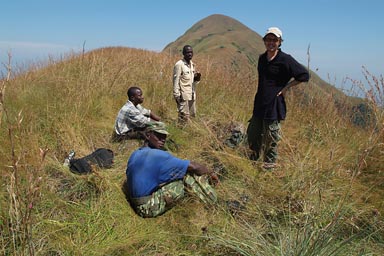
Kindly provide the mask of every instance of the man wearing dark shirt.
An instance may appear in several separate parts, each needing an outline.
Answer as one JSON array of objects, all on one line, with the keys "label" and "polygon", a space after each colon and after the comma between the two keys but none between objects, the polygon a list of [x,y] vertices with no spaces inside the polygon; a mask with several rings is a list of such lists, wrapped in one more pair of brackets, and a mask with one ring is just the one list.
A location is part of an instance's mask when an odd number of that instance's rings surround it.
[{"label": "man wearing dark shirt", "polygon": [[253,115],[250,121],[247,131],[248,141],[250,148],[253,152],[251,156],[251,160],[257,160],[262,152],[264,153],[264,162],[263,167],[266,169],[271,169],[275,167],[278,154],[277,149],[278,142],[281,138],[280,131],[280,121],[285,119],[286,115],[286,104],[284,98],[284,94],[290,87],[309,81],[309,74],[305,67],[296,61],[292,56],[285,53],[280,49],[281,44],[283,40],[281,30],[276,27],[270,27],[263,38],[266,52],[260,55],[258,63],[258,89],[255,97],[254,104]]}]

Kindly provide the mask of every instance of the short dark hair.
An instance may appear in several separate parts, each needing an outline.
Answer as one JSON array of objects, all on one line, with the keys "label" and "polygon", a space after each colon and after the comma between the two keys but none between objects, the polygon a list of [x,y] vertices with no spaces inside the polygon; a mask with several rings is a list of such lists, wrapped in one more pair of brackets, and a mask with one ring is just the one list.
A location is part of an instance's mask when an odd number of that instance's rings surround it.
[{"label": "short dark hair", "polygon": [[135,95],[137,90],[143,91],[141,90],[142,89],[136,86],[133,86],[129,88],[127,92],[128,99],[129,98],[130,98]]},{"label": "short dark hair", "polygon": [[192,46],[188,45],[185,45],[183,48],[182,53],[185,54],[187,50],[187,48],[189,48],[193,49]]}]

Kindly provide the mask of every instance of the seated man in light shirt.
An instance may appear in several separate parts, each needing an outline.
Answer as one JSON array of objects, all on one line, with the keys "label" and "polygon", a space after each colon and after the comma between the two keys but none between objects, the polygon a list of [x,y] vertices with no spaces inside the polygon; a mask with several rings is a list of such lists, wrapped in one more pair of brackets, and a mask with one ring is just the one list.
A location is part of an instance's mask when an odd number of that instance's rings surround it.
[{"label": "seated man in light shirt", "polygon": [[160,121],[160,117],[154,114],[152,111],[145,108],[141,105],[143,103],[144,99],[142,91],[139,87],[134,86],[129,88],[127,92],[128,100],[125,104],[120,110],[116,118],[112,140],[114,142],[119,142],[126,139],[143,139],[143,132],[145,128],[147,123],[151,121]]}]

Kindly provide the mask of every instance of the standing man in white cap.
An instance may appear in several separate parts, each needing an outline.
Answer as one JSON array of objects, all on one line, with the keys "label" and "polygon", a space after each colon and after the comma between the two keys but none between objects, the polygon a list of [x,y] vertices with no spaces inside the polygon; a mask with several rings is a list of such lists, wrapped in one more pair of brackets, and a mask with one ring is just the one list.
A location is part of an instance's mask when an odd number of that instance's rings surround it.
[{"label": "standing man in white cap", "polygon": [[249,146],[252,151],[251,159],[256,161],[263,151],[263,168],[268,169],[272,169],[276,167],[276,162],[278,154],[277,149],[278,143],[281,138],[280,131],[280,121],[284,120],[286,116],[286,105],[284,97],[284,93],[291,87],[309,80],[309,73],[306,68],[295,60],[292,56],[285,53],[280,48],[283,40],[281,30],[276,27],[269,27],[263,38],[266,51],[259,57],[258,64],[258,87],[254,102],[253,114],[248,127],[247,132]]}]

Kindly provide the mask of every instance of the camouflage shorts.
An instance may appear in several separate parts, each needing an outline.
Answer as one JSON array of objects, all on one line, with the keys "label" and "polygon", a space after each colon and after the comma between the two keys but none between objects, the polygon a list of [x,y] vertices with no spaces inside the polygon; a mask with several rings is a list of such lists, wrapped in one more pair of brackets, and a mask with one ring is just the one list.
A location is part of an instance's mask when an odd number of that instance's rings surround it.
[{"label": "camouflage shorts", "polygon": [[185,196],[185,192],[196,195],[199,198],[205,203],[215,203],[217,200],[217,195],[215,191],[211,186],[208,181],[207,176],[203,176],[191,175],[187,174],[184,178],[185,179],[172,182],[162,187],[153,193],[149,196],[141,198],[133,199],[132,200],[135,210],[137,214],[144,218],[149,217],[154,217],[158,216],[162,214],[174,206],[176,202]]}]

